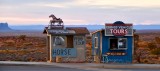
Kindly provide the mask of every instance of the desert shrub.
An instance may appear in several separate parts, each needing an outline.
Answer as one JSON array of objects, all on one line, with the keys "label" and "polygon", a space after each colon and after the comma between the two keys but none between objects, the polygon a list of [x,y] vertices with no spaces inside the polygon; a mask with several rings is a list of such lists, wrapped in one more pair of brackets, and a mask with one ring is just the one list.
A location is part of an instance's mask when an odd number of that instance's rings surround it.
[{"label": "desert shrub", "polygon": [[152,42],[148,43],[148,48],[151,50],[158,48],[157,47],[156,43]]},{"label": "desert shrub", "polygon": [[32,46],[34,44],[30,42],[29,43],[25,42],[27,43],[23,43],[23,46]]},{"label": "desert shrub", "polygon": [[157,49],[154,49],[150,52],[155,55],[160,55],[160,48],[155,48]]},{"label": "desert shrub", "polygon": [[8,50],[8,53],[16,53],[18,51],[16,50]]},{"label": "desert shrub", "polygon": [[137,41],[135,41],[135,48],[141,47],[145,48],[143,47],[148,47],[148,42],[141,40]]},{"label": "desert shrub", "polygon": [[159,44],[160,44],[160,37],[155,37],[155,41]]},{"label": "desert shrub", "polygon": [[34,58],[33,57],[29,57],[28,56],[27,61],[34,61]]},{"label": "desert shrub", "polygon": [[20,39],[25,40],[26,36],[27,35],[21,35],[17,37]]},{"label": "desert shrub", "polygon": [[3,51],[7,53],[10,51],[7,49],[5,50]]},{"label": "desert shrub", "polygon": [[45,42],[40,42],[42,43],[37,43],[33,46],[38,47],[46,47],[47,46]]},{"label": "desert shrub", "polygon": [[92,47],[91,46],[87,46],[86,49],[88,50],[92,50]]},{"label": "desert shrub", "polygon": [[6,46],[14,46],[15,44],[13,43],[16,43],[12,40],[8,40],[4,42]]},{"label": "desert shrub", "polygon": [[86,53],[87,56],[90,56],[91,54],[91,50],[87,50]]},{"label": "desert shrub", "polygon": [[13,61],[23,61],[21,58],[17,58]]},{"label": "desert shrub", "polygon": [[149,63],[149,60],[148,59],[144,59],[143,62],[144,63]]},{"label": "desert shrub", "polygon": [[135,41],[139,41],[139,35],[138,34],[134,34],[134,39]]},{"label": "desert shrub", "polygon": [[19,48],[21,48],[21,45],[16,45],[15,47],[18,49]]},{"label": "desert shrub", "polygon": [[91,39],[91,36],[88,36],[85,38],[90,39]]},{"label": "desert shrub", "polygon": [[86,43],[89,45],[92,45],[92,43],[90,42]]},{"label": "desert shrub", "polygon": [[[134,48],[135,46],[134,51],[135,55],[137,55],[135,51],[136,51],[139,46],[138,42],[139,44],[139,35],[138,34],[134,34]],[[136,31],[135,29],[134,31]]]},{"label": "desert shrub", "polygon": [[20,49],[19,54],[23,55],[29,53],[29,51],[25,50],[21,50]]}]

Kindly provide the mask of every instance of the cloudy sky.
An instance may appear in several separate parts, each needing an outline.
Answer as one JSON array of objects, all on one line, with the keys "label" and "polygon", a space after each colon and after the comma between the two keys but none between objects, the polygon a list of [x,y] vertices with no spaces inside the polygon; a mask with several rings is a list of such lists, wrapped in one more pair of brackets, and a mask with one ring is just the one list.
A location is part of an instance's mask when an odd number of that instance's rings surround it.
[{"label": "cloudy sky", "polygon": [[7,22],[11,25],[32,25],[30,24],[37,25],[47,25],[49,22],[50,18],[48,17],[50,14],[54,14],[56,17],[61,18],[63,19],[64,23],[64,24],[71,25],[69,24],[80,25],[92,25],[99,24],[104,25],[104,23],[112,23],[116,21],[121,21],[129,23],[133,23],[135,25],[151,25],[156,24],[160,25],[160,0],[0,0],[0,22]]}]

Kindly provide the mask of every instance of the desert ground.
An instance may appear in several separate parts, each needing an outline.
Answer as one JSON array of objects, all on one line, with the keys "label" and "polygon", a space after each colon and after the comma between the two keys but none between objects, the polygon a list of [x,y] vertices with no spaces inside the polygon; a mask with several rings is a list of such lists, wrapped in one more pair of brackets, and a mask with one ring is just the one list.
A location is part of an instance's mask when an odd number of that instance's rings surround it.
[{"label": "desert ground", "polygon": [[3,61],[46,61],[47,55],[46,43],[46,39],[45,35],[42,34],[42,32],[39,32],[35,31],[37,32],[23,31],[25,32],[19,31],[21,32],[1,32],[0,35],[0,60]]},{"label": "desert ground", "polygon": [[[42,61],[46,62],[47,60],[47,46],[46,39],[47,41],[46,35],[43,34],[42,31],[17,31],[19,32],[13,31],[15,32],[0,32],[0,61],[31,61],[38,62]],[[135,51],[134,55],[134,59],[133,63],[139,63],[160,64],[160,31],[156,32],[152,31],[149,32],[139,31],[134,35],[135,39],[135,47],[134,51]],[[91,44],[92,46],[91,40],[91,36],[88,35],[86,39],[87,39],[87,45],[86,43],[87,49],[87,53],[86,51],[87,56],[91,56]]]}]

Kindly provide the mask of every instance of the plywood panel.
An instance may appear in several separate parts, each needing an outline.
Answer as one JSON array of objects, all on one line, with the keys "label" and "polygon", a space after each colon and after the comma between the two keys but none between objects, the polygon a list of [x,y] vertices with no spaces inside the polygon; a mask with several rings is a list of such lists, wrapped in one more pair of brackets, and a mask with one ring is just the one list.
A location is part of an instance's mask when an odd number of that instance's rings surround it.
[{"label": "plywood panel", "polygon": [[73,35],[67,35],[67,48],[73,48]]}]

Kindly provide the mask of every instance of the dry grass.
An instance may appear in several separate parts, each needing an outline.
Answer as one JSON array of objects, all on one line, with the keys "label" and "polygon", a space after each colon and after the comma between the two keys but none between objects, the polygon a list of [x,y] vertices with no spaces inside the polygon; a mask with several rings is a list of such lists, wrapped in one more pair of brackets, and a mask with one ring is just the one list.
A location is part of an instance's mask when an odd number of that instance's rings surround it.
[{"label": "dry grass", "polygon": [[18,61],[46,61],[47,55],[46,42],[46,38],[44,37],[32,37],[28,36],[24,38],[26,39],[17,38],[20,36],[4,36],[2,37],[1,35],[0,40],[0,60],[7,61],[5,60]]}]

